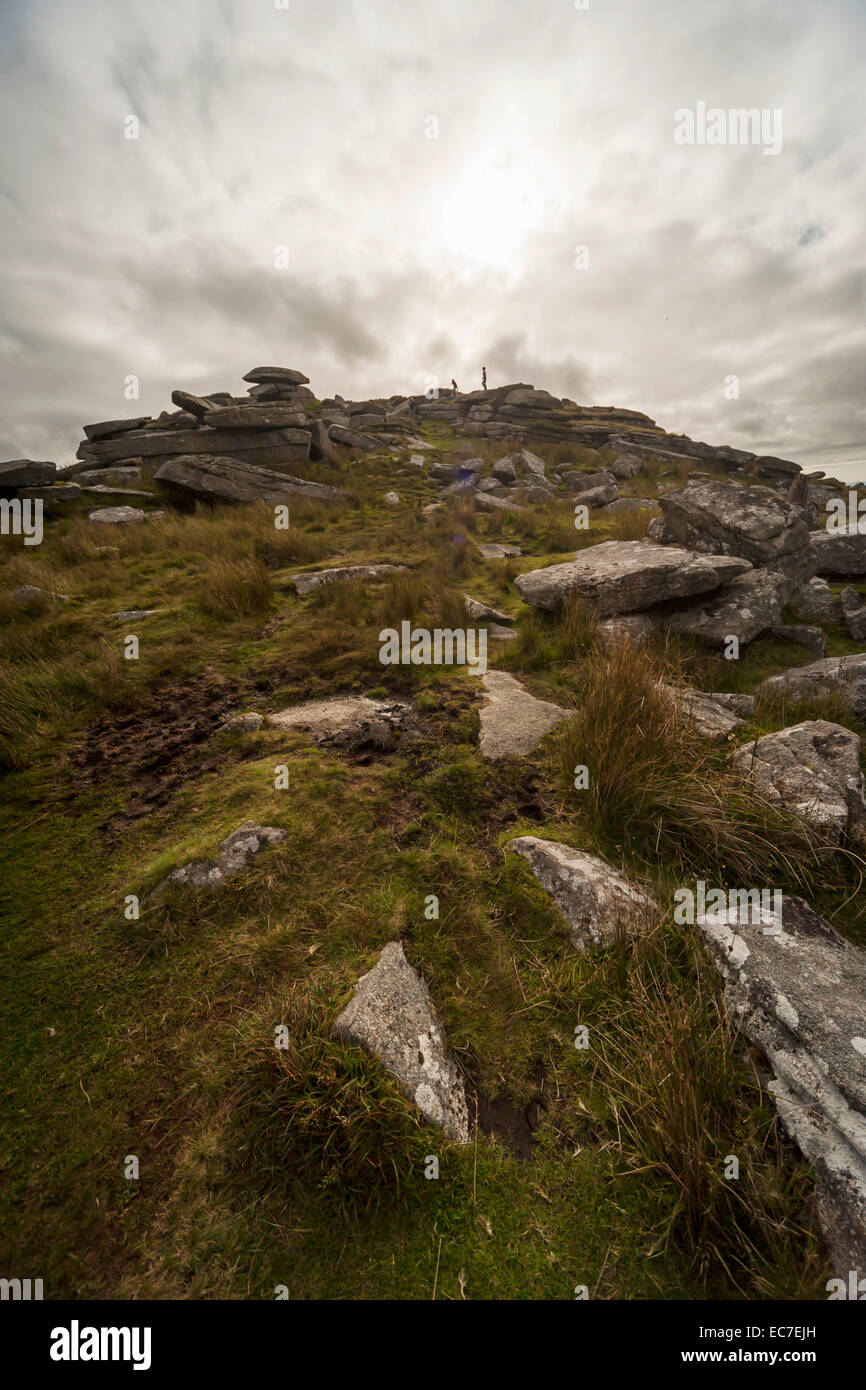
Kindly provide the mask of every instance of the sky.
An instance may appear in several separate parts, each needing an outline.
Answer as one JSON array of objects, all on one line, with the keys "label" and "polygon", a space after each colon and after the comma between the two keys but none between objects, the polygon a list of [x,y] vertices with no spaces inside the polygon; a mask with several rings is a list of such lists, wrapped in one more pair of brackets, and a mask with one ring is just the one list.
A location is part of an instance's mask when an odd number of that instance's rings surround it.
[{"label": "sky", "polygon": [[[0,325],[0,455],[71,462],[85,422],[170,410],[170,390],[243,392],[242,375],[256,365],[286,365],[306,372],[317,395],[384,396],[457,382],[461,390],[519,380],[581,402],[643,410],[668,430],[791,459],[851,481],[866,477],[866,157],[865,0],[587,0],[416,0],[0,0],[0,97],[4,134],[0,166],[0,248],[5,280]],[[755,142],[740,143],[727,113],[744,107],[766,113]],[[713,143],[698,143],[700,106],[724,113]]]}]

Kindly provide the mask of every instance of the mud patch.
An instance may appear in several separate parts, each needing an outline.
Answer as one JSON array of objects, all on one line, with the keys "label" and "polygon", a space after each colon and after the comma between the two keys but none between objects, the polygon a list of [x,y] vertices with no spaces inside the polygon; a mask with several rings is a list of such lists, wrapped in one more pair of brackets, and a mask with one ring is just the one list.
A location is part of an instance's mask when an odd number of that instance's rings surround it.
[{"label": "mud patch", "polygon": [[240,706],[245,693],[217,672],[207,670],[188,681],[150,691],[144,703],[133,710],[105,714],[88,726],[73,746],[69,757],[73,770],[71,789],[74,794],[121,775],[133,794],[105,825],[116,830],[145,816],[164,804],[186,779],[221,766],[221,759],[202,760],[202,748],[218,730],[228,714]]},{"label": "mud patch", "polygon": [[528,1161],[533,1157],[534,1135],[538,1127],[542,1107],[541,1098],[534,1098],[523,1108],[506,1096],[491,1100],[483,1096],[477,1096],[477,1124],[481,1132],[495,1139],[504,1145],[521,1160]]}]

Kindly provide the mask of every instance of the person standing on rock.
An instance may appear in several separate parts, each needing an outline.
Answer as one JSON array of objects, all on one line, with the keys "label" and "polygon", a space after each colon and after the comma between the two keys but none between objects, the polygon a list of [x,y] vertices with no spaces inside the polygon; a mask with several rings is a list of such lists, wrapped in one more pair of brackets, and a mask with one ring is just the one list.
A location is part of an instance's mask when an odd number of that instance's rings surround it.
[{"label": "person standing on rock", "polygon": [[487,390],[487,378],[486,367],[482,367],[482,390]]},{"label": "person standing on rock", "polygon": [[458,389],[456,381],[452,376],[451,386],[455,395],[458,394]]}]

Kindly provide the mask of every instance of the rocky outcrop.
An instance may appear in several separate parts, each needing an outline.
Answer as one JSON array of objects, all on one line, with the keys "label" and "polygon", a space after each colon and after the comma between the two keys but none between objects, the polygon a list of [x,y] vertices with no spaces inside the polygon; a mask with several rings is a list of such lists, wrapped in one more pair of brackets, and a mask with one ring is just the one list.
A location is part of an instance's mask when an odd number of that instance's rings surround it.
[{"label": "rocky outcrop", "polygon": [[690,484],[659,499],[663,516],[651,524],[651,535],[661,543],[686,546],[700,552],[743,557],[755,565],[785,574],[793,581],[791,588],[804,584],[815,572],[816,561],[810,541],[810,533],[798,510],[770,488],[761,486],[739,487],[725,483],[710,481]]},{"label": "rocky outcrop", "polygon": [[220,457],[198,454],[178,457],[163,463],[154,475],[156,480],[195,498],[233,502],[247,502],[262,501],[276,504],[300,497],[329,502],[347,500],[348,494],[341,489],[283,474],[229,457]]},{"label": "rocky outcrop", "polygon": [[709,694],[695,689],[661,684],[659,688],[664,697],[674,705],[680,716],[694,731],[700,737],[710,740],[726,738],[743,725],[743,720],[724,695]]},{"label": "rocky outcrop", "polygon": [[839,601],[824,578],[814,577],[797,592],[791,601],[794,608],[800,616],[828,622],[837,622],[839,615]]},{"label": "rocky outcrop", "polygon": [[817,557],[816,572],[822,576],[858,577],[866,574],[866,527],[862,531],[856,526],[849,525],[837,530],[822,529],[811,532],[811,541]]},{"label": "rocky outcrop", "polygon": [[36,486],[54,481],[57,466],[53,462],[19,459],[0,462],[0,492],[4,489],[15,489]]},{"label": "rocky outcrop", "polygon": [[767,1084],[786,1128],[816,1172],[818,1183],[818,1210],[834,1263],[834,1272],[847,1279],[849,1269],[866,1276],[866,953],[849,942],[799,898],[783,898],[780,928],[750,921],[746,907],[699,918],[698,925],[725,980],[727,1010],[737,1026],[764,1055],[773,1073]]},{"label": "rocky outcrop", "polygon": [[806,722],[766,735],[736,751],[731,758],[731,764],[753,782],[767,800],[786,807],[818,829],[823,837],[838,843],[846,834],[859,837],[866,822],[866,800],[860,762],[861,741],[858,735],[843,726],[822,720]]},{"label": "rocky outcrop", "polygon": [[395,940],[384,947],[374,968],[358,980],[352,999],[334,1022],[333,1034],[377,1057],[429,1123],[442,1130],[447,1137],[463,1144],[469,1140],[469,1121],[464,1082],[446,1047],[442,1026],[425,982],[406,960],[402,944]]},{"label": "rocky outcrop", "polygon": [[514,677],[503,671],[487,671],[482,678],[486,699],[480,711],[480,729],[479,744],[482,757],[491,760],[525,756],[533,751],[550,731],[569,716],[568,711],[550,702],[541,700],[530,694]]},{"label": "rocky outcrop", "polygon": [[751,570],[723,586],[709,597],[666,614],[662,621],[667,630],[681,635],[693,637],[711,646],[722,647],[734,635],[744,646],[778,623],[790,587],[787,577],[770,570]]},{"label": "rocky outcrop", "polygon": [[574,560],[526,573],[515,579],[516,587],[528,604],[555,612],[574,592],[582,596],[601,617],[646,610],[661,602],[712,591],[750,569],[749,561],[740,558],[700,554],[671,546],[657,545],[641,541],[606,541],[580,552]]},{"label": "rocky outcrop", "polygon": [[602,949],[613,945],[618,932],[632,933],[651,918],[655,904],[648,895],[602,859],[564,844],[531,836],[522,836],[509,841],[508,849],[526,859],[536,879],[553,898],[569,926],[572,943],[581,953],[591,947]]},{"label": "rocky outcrop", "polygon": [[866,652],[850,656],[827,658],[777,674],[764,680],[759,687],[760,691],[790,699],[824,697],[837,694],[854,716],[866,717]]}]

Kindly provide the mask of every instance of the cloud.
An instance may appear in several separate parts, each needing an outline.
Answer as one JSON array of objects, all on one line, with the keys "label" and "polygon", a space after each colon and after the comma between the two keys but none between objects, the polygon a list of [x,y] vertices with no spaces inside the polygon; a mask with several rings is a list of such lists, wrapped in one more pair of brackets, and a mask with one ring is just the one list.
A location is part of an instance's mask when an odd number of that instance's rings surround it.
[{"label": "cloud", "polygon": [[[746,7],[713,0],[694,8],[675,0],[529,6],[522,0],[442,0],[433,8],[391,0],[291,0],[287,10],[247,0],[97,0],[67,8],[47,0],[8,0],[0,13],[0,107],[6,123],[0,237],[8,283],[2,329],[2,456],[72,458],[84,420],[165,409],[171,388],[240,390],[244,371],[269,359],[305,370],[319,394],[367,395],[422,390],[431,375],[468,387],[520,379],[583,402],[633,407],[699,438],[832,463],[862,456],[864,369],[862,219],[866,190],[866,99],[851,54],[863,44],[866,11],[847,1],[757,0]],[[785,120],[782,153],[767,159],[757,147],[680,147],[673,141],[674,111],[702,100],[710,106],[780,108]],[[141,401],[125,402],[122,383],[131,372],[141,379]],[[129,114],[141,122],[137,141],[123,138]],[[740,380],[738,399],[724,392],[731,374]],[[587,247],[588,267],[577,266],[577,246]]]}]

